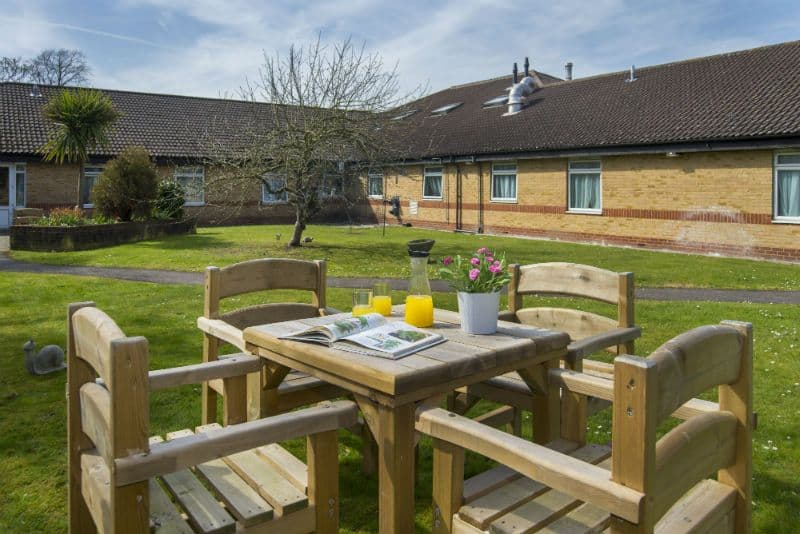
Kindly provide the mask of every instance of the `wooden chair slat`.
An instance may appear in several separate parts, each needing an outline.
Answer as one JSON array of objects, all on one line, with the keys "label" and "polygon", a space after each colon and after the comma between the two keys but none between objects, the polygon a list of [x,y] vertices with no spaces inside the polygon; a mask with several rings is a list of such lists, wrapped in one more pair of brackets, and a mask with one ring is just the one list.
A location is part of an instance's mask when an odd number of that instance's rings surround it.
[{"label": "wooden chair slat", "polygon": [[234,532],[236,528],[236,522],[219,502],[188,468],[172,473],[164,475],[160,478],[188,516],[189,522],[196,531],[206,533],[221,533]]},{"label": "wooden chair slat", "polygon": [[702,532],[713,531],[714,527],[720,523],[727,528],[720,529],[721,532],[734,532],[734,522],[730,514],[735,510],[736,496],[736,489],[732,487],[707,478],[699,483],[672,506],[656,525],[655,534],[671,534],[678,531]]},{"label": "wooden chair slat", "polygon": [[94,522],[100,532],[109,531],[113,528],[112,506],[110,489],[111,475],[103,457],[96,451],[96,450],[85,452],[80,456],[81,472],[81,490],[83,498]]},{"label": "wooden chair slat", "polygon": [[522,266],[519,269],[520,277],[516,292],[521,294],[532,293],[550,293],[583,296],[614,304],[618,302],[618,274],[610,271],[591,266],[560,262],[554,262]]},{"label": "wooden chair slat", "polygon": [[568,333],[573,340],[596,335],[608,330],[620,328],[618,322],[607,317],[580,310],[546,307],[537,307],[535,308],[524,308],[516,312],[517,319],[524,324],[537,326],[541,328],[556,329]]},{"label": "wooden chair slat", "polygon": [[543,534],[590,534],[602,532],[608,527],[610,520],[610,514],[606,511],[593,505],[588,503],[584,503],[539,531]]},{"label": "wooden chair slat", "polygon": [[308,466],[278,444],[270,444],[255,449],[256,453],[258,454],[277,471],[280,475],[291,483],[300,492],[307,494],[308,484]]},{"label": "wooden chair slat", "polygon": [[308,497],[291,483],[274,470],[263,458],[251,450],[227,456],[223,459],[229,466],[270,504],[278,515],[285,515],[289,513],[308,506]]},{"label": "wooden chair slat", "polygon": [[220,270],[220,282],[219,299],[260,290],[277,289],[294,289],[299,290],[318,287],[318,265],[312,262],[302,260],[282,259],[257,259],[243,262],[225,267]]},{"label": "wooden chair slat", "polygon": [[105,387],[95,383],[86,383],[80,389],[81,425],[84,433],[90,438],[99,453],[109,466],[113,462],[114,456],[113,446],[111,442],[111,397]]},{"label": "wooden chair slat", "polygon": [[193,534],[193,531],[188,523],[184,520],[174,504],[166,492],[154,478],[149,481],[150,503],[150,523],[151,531],[158,534]]}]

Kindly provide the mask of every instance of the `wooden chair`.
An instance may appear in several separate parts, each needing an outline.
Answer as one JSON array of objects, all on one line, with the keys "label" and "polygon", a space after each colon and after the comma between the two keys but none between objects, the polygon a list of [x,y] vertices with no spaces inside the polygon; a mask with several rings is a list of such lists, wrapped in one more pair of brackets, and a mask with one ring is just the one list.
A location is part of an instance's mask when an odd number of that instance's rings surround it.
[{"label": "wooden chair", "polygon": [[[308,261],[288,259],[257,259],[236,264],[223,268],[207,267],[205,273],[204,309],[203,316],[198,318],[197,325],[203,332],[203,362],[218,360],[220,345],[228,343],[248,354],[241,331],[248,326],[313,317],[338,312],[326,307],[326,265],[324,261]],[[266,366],[261,371],[248,376],[248,392],[247,411],[249,419],[256,419],[269,414],[286,411],[304,405],[345,395],[341,389],[294,370],[287,376]],[[258,291],[282,289],[311,291],[311,303],[272,303],[255,305],[220,314],[220,302],[226,298]],[[202,385],[202,419],[205,424],[217,421],[217,395],[223,395],[224,408],[223,421],[225,425],[242,421],[231,417],[232,412],[239,412],[238,408],[229,408],[224,382],[211,380]],[[278,399],[266,399],[263,387],[268,383],[280,383]]]},{"label": "wooden chair", "polygon": [[[339,507],[337,429],[356,423],[357,407],[350,401],[328,402],[318,406],[256,421],[221,427],[217,424],[167,434],[165,441],[159,437],[148,438],[149,392],[173,386],[195,383],[214,378],[228,381],[227,395],[245,398],[244,377],[262,365],[255,356],[243,355],[220,361],[148,372],[148,343],[144,337],[127,337],[110,318],[91,303],[71,304],[68,322],[68,420],[69,524],[71,533],[104,532],[260,532],[337,532]],[[308,467],[275,442],[307,436]]]},{"label": "wooden chair", "polygon": [[[634,274],[629,272],[619,273],[590,266],[568,263],[543,263],[523,266],[513,264],[509,266],[512,277],[508,287],[508,310],[500,312],[499,319],[563,331],[570,335],[572,341],[563,362],[565,368],[577,371],[585,370],[610,378],[613,371],[610,364],[586,359],[588,355],[604,350],[619,354],[634,354],[634,340],[641,336],[641,329],[634,324]],[[517,373],[511,373],[459,390],[448,407],[462,414],[479,399],[483,398],[513,407],[513,411],[505,410],[506,414],[513,414],[518,429],[520,411],[533,409],[530,389]],[[571,296],[614,304],[617,308],[616,317],[612,318],[589,312],[574,309],[545,307],[523,308],[523,295],[540,295]],[[569,395],[562,402],[563,418],[575,424],[563,426],[564,438],[580,442],[585,440],[585,420],[590,413],[608,405],[595,400]]]},{"label": "wooden chair", "polygon": [[[417,430],[434,437],[434,533],[521,532],[601,532],[608,527],[614,533],[750,532],[752,485],[752,325],[726,321],[718,326],[703,326],[672,339],[647,358],[625,355],[615,357],[613,382],[566,369],[549,369],[548,378],[566,391],[581,394],[612,388],[613,403],[612,448],[557,439],[546,447],[500,431],[439,408],[420,408],[417,413]],[[464,446],[498,462],[502,465],[464,482]],[[657,440],[657,426],[671,415],[686,420]],[[718,404],[691,398],[713,387],[718,387]]]}]

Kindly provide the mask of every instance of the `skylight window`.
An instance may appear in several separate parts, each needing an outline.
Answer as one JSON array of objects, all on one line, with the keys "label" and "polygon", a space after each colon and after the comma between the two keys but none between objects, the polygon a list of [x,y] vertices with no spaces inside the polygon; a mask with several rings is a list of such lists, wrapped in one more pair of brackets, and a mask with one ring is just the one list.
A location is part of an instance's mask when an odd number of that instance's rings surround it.
[{"label": "skylight window", "polygon": [[440,107],[435,109],[431,111],[431,116],[441,116],[446,114],[460,107],[464,103],[460,102],[457,102]]},{"label": "skylight window", "polygon": [[414,109],[410,110],[405,111],[398,115],[392,118],[391,120],[401,120],[409,117],[415,114],[418,110]]},{"label": "skylight window", "polygon": [[482,106],[484,108],[496,107],[506,105],[508,100],[508,95],[502,95],[491,99],[483,103]]}]

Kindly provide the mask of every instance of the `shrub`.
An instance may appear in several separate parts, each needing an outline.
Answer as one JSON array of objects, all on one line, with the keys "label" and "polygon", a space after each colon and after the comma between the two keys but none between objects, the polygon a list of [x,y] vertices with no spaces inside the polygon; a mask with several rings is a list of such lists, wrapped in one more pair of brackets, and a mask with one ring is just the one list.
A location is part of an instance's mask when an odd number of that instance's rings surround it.
[{"label": "shrub", "polygon": [[105,224],[114,223],[113,219],[100,215],[95,215],[90,218],[86,217],[85,212],[76,206],[72,208],[54,208],[47,216],[43,216],[33,223],[39,226],[76,226]]},{"label": "shrub", "polygon": [[157,181],[156,169],[152,162],[146,149],[139,147],[130,147],[123,150],[116,159],[110,161],[99,178],[92,192],[93,201],[96,209],[105,216],[117,218],[123,221],[129,221],[134,217],[140,217],[149,215],[151,211],[151,204],[156,195]]},{"label": "shrub", "polygon": [[36,222],[37,225],[44,226],[80,226],[88,223],[84,213],[81,209],[77,207],[71,208],[55,208],[51,210],[48,216],[43,217]]},{"label": "shrub", "polygon": [[153,214],[155,218],[162,219],[175,219],[179,220],[183,218],[183,206],[185,202],[185,193],[183,188],[179,183],[166,181],[158,183],[157,195],[153,205]]}]

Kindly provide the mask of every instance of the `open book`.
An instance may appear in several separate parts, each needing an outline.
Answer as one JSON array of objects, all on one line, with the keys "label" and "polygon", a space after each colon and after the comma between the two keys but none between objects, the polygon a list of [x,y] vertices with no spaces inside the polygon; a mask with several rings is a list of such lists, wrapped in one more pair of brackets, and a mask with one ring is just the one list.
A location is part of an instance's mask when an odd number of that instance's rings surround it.
[{"label": "open book", "polygon": [[[380,314],[372,313],[356,317],[341,316],[342,318],[328,324],[311,327],[305,330],[280,336],[283,339],[317,343],[347,351],[373,355],[393,359],[397,359],[445,341],[442,335],[425,331],[403,322],[389,322]],[[347,343],[354,343],[370,350],[360,350]]]}]

